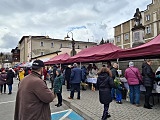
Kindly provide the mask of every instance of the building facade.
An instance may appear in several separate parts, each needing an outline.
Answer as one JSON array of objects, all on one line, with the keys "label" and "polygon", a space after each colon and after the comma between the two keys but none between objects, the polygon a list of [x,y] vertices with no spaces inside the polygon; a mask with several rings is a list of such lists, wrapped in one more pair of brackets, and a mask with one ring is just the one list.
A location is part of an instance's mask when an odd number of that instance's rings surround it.
[{"label": "building facade", "polygon": [[[28,62],[33,58],[35,58],[42,55],[42,56],[46,54],[52,53],[58,51],[59,51],[63,48],[68,48],[72,49],[72,41],[70,40],[53,39],[52,39],[48,37],[50,36],[23,36],[19,42],[19,44],[18,46],[20,50],[20,62]],[[79,41],[75,41],[75,47],[76,51],[78,49],[82,49],[96,45],[97,45],[97,43],[91,42],[85,42]],[[80,52],[78,51],[77,51],[75,52]],[[66,52],[68,52],[67,50]],[[71,56],[71,53],[70,54]]]},{"label": "building facade", "polygon": [[[141,10],[142,20],[142,24],[145,28],[144,35],[143,34],[144,41],[145,43],[151,40],[159,34],[160,34],[160,0],[152,0],[152,3],[148,5],[146,10],[142,11]],[[134,26],[134,22],[133,18],[125,22],[114,27],[114,44],[121,47],[125,49],[132,48],[133,42],[133,34],[132,29]]]}]

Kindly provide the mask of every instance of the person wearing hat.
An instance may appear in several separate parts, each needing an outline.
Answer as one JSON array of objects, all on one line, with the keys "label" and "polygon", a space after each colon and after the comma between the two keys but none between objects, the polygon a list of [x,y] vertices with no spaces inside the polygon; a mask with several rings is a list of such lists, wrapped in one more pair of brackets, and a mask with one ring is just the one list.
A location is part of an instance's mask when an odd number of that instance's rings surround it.
[{"label": "person wearing hat", "polygon": [[131,61],[130,63],[129,61],[129,66],[125,71],[125,78],[126,78],[129,85],[130,97],[130,103],[133,104],[134,104],[138,107],[140,103],[140,84],[142,81],[142,77],[138,68],[134,67],[134,63]]},{"label": "person wearing hat", "polygon": [[55,96],[51,90],[49,89],[45,83],[41,78],[43,71],[44,64],[43,61],[39,60],[35,60],[32,65],[32,69],[31,74],[30,74],[23,79],[19,85],[18,91],[17,91],[15,107],[14,120],[51,120],[51,112],[50,108],[49,103],[52,102],[55,97]]},{"label": "person wearing hat", "polygon": [[58,69],[56,71],[56,77],[54,81],[54,92],[57,96],[58,100],[58,104],[54,105],[58,107],[62,106],[62,94],[61,96],[62,90],[62,86],[64,79],[61,73],[61,71],[62,70]]}]

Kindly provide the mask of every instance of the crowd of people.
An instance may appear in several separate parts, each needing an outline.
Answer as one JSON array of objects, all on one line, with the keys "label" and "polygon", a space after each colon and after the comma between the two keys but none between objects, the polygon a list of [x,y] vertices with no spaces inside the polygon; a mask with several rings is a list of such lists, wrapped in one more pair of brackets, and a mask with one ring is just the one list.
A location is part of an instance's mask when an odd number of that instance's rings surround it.
[{"label": "crowd of people", "polygon": [[[107,62],[107,65],[103,65],[99,68],[94,64],[90,64],[86,68],[84,64],[81,68],[75,62],[72,67],[71,65],[65,66],[55,65],[52,67],[45,67],[43,61],[39,60],[35,60],[32,65],[32,71],[31,68],[23,69],[24,68],[14,69],[11,68],[7,69],[1,69],[0,78],[0,86],[1,94],[6,93],[6,83],[8,86],[8,95],[12,94],[13,77],[15,77],[19,80],[19,84],[17,93],[15,111],[15,120],[26,119],[37,119],[42,118],[40,119],[46,118],[50,119],[50,112],[49,103],[53,101],[57,96],[58,102],[55,106],[59,107],[62,106],[62,85],[66,85],[66,90],[71,92],[68,99],[74,99],[74,94],[76,90],[77,94],[77,100],[81,99],[80,90],[87,90],[86,86],[92,90],[99,90],[99,97],[100,103],[104,104],[104,109],[103,113],[102,120],[106,120],[107,118],[111,116],[108,111],[110,102],[115,99],[118,104],[122,104],[123,92],[126,89],[122,82],[119,78],[120,76],[118,72],[118,64],[116,63]],[[134,66],[134,62],[129,62],[128,66],[123,74],[126,79],[129,87],[129,93],[130,103],[138,107],[140,106],[140,86],[142,83],[146,90],[145,93],[145,102],[143,107],[151,110],[153,106],[150,104],[149,99],[152,93],[153,88],[154,80],[160,81],[160,70],[157,69],[156,74],[153,71],[151,67],[152,62],[150,59],[146,59],[142,66],[142,73],[138,68]],[[87,81],[88,78],[96,78],[97,82],[93,84]],[[47,88],[46,81],[47,79],[51,84],[51,88]]]}]

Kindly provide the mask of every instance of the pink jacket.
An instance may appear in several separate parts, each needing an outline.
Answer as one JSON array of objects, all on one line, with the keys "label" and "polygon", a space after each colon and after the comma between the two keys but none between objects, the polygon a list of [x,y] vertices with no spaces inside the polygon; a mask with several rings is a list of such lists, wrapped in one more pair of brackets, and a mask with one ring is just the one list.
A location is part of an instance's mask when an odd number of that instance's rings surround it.
[{"label": "pink jacket", "polygon": [[[125,70],[125,77],[126,78],[129,85],[138,85],[139,84],[139,80],[141,80],[142,81],[142,77],[139,71],[138,68],[135,67],[130,67]],[[139,77],[139,80],[138,80]],[[132,70],[134,70],[132,71]],[[131,70],[132,69],[132,70]],[[134,71],[134,72],[133,72]]]}]

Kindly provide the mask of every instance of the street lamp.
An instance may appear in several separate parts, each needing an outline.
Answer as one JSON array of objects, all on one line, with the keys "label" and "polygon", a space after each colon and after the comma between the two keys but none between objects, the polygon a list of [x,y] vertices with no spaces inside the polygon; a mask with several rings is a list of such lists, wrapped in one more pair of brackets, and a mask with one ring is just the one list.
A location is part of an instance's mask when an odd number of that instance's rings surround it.
[{"label": "street lamp", "polygon": [[70,30],[67,34],[67,37],[64,38],[70,38],[68,34],[71,33],[72,35],[72,49],[71,54],[73,57],[76,53],[75,48],[75,40],[73,38],[73,34]]}]

